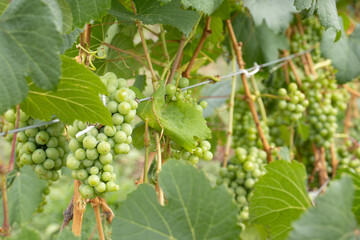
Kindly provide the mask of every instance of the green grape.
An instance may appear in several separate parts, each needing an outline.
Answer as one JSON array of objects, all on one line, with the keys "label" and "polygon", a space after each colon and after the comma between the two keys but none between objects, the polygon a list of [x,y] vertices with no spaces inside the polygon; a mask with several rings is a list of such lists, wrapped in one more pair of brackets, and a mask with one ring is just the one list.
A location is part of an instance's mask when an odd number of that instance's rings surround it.
[{"label": "green grape", "polygon": [[101,141],[98,145],[97,147],[97,151],[102,155],[108,154],[109,153],[111,149],[111,145],[109,143],[105,141]]},{"label": "green grape", "polygon": [[77,176],[79,180],[84,180],[88,178],[88,173],[85,169],[81,169],[77,171]]},{"label": "green grape", "polygon": [[130,113],[131,109],[131,105],[127,102],[121,102],[118,106],[118,112],[123,115],[128,115],[126,114]]},{"label": "green grape", "polygon": [[48,141],[50,136],[49,135],[46,131],[40,131],[36,134],[35,139],[37,144],[41,145],[45,145]]},{"label": "green grape", "polygon": [[82,142],[84,147],[88,149],[94,149],[96,146],[98,142],[97,141],[95,137],[91,135],[89,135],[85,137]]},{"label": "green grape", "polygon": [[178,84],[178,85],[180,88],[184,88],[189,86],[189,80],[186,78],[180,78]]},{"label": "green grape", "polygon": [[100,182],[100,178],[96,175],[93,175],[89,176],[87,180],[89,184],[89,185],[93,186],[97,186]]},{"label": "green grape", "polygon": [[49,158],[55,160],[59,158],[59,153],[56,148],[47,148],[45,152],[48,159]]},{"label": "green grape", "polygon": [[54,168],[55,164],[55,161],[52,159],[46,159],[43,163],[44,168],[49,170],[53,168]]},{"label": "green grape", "polygon": [[166,94],[171,97],[172,96],[176,93],[176,86],[173,84],[168,84],[167,86],[166,84],[165,90]]},{"label": "green grape", "polygon": [[44,150],[40,149],[36,149],[32,154],[32,161],[35,163],[40,163],[44,162],[46,158],[46,154]]},{"label": "green grape", "polygon": [[33,164],[32,157],[32,155],[28,153],[25,153],[21,155],[20,159],[21,163],[25,165],[29,165]]},{"label": "green grape", "polygon": [[93,198],[95,193],[94,190],[94,188],[89,185],[85,184],[81,184],[83,185],[80,185],[79,190],[80,193],[84,198],[89,199]]},{"label": "green grape", "polygon": [[96,185],[95,188],[96,191],[101,193],[104,192],[105,192],[106,188],[106,184],[103,182],[98,182],[100,183]]}]

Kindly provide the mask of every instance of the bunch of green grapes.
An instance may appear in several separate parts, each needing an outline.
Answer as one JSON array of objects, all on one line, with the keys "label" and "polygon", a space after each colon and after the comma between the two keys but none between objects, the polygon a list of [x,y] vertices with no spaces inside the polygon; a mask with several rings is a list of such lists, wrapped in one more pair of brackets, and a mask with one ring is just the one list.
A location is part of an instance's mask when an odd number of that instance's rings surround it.
[{"label": "bunch of green grapes", "polygon": [[[262,143],[257,131],[257,129],[246,101],[243,100],[236,97],[234,109],[233,126],[233,147],[243,147],[248,148],[254,146],[260,148],[262,147]],[[270,141],[269,128],[266,123],[260,120],[261,127],[264,132],[266,138]]]},{"label": "bunch of green grapes", "polygon": [[[67,140],[64,135],[64,126],[61,122],[40,127],[32,128],[17,133],[17,137],[16,150],[17,156],[16,160],[19,167],[26,165],[31,165],[38,177],[43,179],[55,181],[59,178],[58,170],[61,169],[66,158],[69,148]],[[29,125],[33,125],[35,121],[34,119],[30,118],[20,110],[20,118],[21,126]],[[8,110],[5,114],[5,120],[13,126],[16,120],[16,113],[12,110]],[[11,138],[7,139],[11,141]]]},{"label": "bunch of green grapes", "polygon": [[177,88],[175,84],[167,84],[165,88],[166,94],[170,102],[171,101],[182,101],[187,102],[195,106],[196,109],[201,112],[207,107],[207,102],[203,100],[198,103],[196,97],[195,99],[192,95],[192,91],[190,90],[181,90],[181,89],[189,86],[189,80],[186,78],[180,78],[177,86]]},{"label": "bunch of green grapes", "polygon": [[177,144],[173,143],[172,146],[173,154],[174,158],[179,159],[185,160],[194,165],[196,165],[200,159],[202,159],[206,161],[210,161],[213,159],[213,155],[211,151],[210,152],[211,146],[210,142],[206,140],[202,140],[197,143],[197,147],[190,152],[182,148],[177,146]]},{"label": "bunch of green grapes", "polygon": [[338,168],[341,169],[349,169],[357,173],[358,174],[360,174],[360,147],[358,146],[354,148],[353,147],[351,141],[347,141],[345,145],[337,148],[337,153],[339,161],[339,165]]},{"label": "bunch of green grapes", "polygon": [[247,220],[249,216],[249,211],[248,202],[253,190],[253,187],[260,177],[265,174],[266,152],[255,147],[252,147],[247,150],[245,148],[237,147],[235,150],[235,156],[231,160],[227,168],[220,168],[220,177],[217,181],[218,185],[224,184],[228,187],[229,191],[233,194],[236,201],[240,208],[239,219],[241,221]]},{"label": "bunch of green grapes", "polygon": [[290,99],[289,101],[285,100],[281,100],[278,104],[278,108],[281,112],[282,117],[284,118],[288,118],[291,122],[295,122],[302,118],[307,106],[309,105],[309,101],[305,98],[305,94],[298,90],[298,86],[294,83],[290,83],[288,87],[289,93],[289,95],[287,92],[285,88],[281,88],[278,90],[278,94],[283,97],[289,97]]},{"label": "bunch of green grapes", "polygon": [[133,129],[132,124],[136,115],[136,111],[138,104],[135,99],[135,93],[127,87],[127,81],[124,79],[118,79],[114,73],[106,73],[101,79],[107,86],[110,97],[106,97],[106,105],[112,115],[112,121],[115,126],[103,126],[95,127],[84,134],[76,136],[78,132],[85,130],[89,126],[85,123],[80,121],[76,121],[68,128],[68,132],[71,139],[69,145],[71,152],[68,156],[67,161],[67,166],[72,170],[72,177],[81,181],[82,185],[79,188],[81,195],[85,198],[89,199],[106,192],[117,191],[120,187],[115,183],[116,175],[113,170],[112,162],[116,155],[129,153],[132,140],[131,136]]},{"label": "bunch of green grapes", "polygon": [[349,96],[345,89],[338,89],[334,76],[330,75],[319,75],[318,80],[311,77],[306,78],[303,83],[304,89],[306,89],[306,97],[309,101],[308,112],[308,121],[310,124],[310,140],[316,143],[316,145],[328,148],[331,143],[338,126],[337,121],[337,115],[339,110],[344,111],[346,109]]},{"label": "bunch of green grapes", "polygon": [[[189,86],[189,80],[186,78],[180,78],[178,82],[178,87],[175,86],[175,84],[169,84],[165,87],[167,98],[168,96],[169,101],[183,101],[188,103],[194,106],[197,110],[201,112],[207,107],[207,102],[202,100],[199,104],[196,99],[192,97],[192,90],[181,90],[181,89]],[[172,144],[173,152],[173,156],[178,159],[182,159],[187,161],[194,165],[201,159],[208,161],[212,160],[213,156],[212,152],[210,151],[211,147],[211,143],[205,140],[197,142],[197,147],[190,152],[180,147],[175,143]]]},{"label": "bunch of green grapes", "polygon": [[[295,53],[295,52],[299,52],[310,49],[312,47],[320,42],[322,37],[323,31],[323,27],[322,27],[320,22],[314,15],[303,20],[302,21],[304,32],[303,36],[299,32],[295,32],[292,37],[291,44],[290,42],[291,51]],[[314,61],[317,62],[320,60],[321,56],[320,48],[314,48],[312,56]]]}]

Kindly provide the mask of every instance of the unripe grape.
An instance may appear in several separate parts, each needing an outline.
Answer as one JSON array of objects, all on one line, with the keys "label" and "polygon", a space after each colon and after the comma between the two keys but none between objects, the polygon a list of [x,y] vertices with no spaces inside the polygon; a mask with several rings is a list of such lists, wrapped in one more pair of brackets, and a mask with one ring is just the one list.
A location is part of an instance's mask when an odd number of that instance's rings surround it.
[{"label": "unripe grape", "polygon": [[85,137],[82,142],[84,147],[88,149],[94,149],[96,147],[97,143],[97,141],[95,137],[91,135],[89,135]]},{"label": "unripe grape", "polygon": [[121,102],[118,106],[118,112],[123,115],[127,115],[131,110],[131,105],[127,102]]},{"label": "unripe grape", "polygon": [[41,145],[45,145],[48,141],[50,136],[49,135],[46,131],[40,131],[36,134],[35,139],[37,143],[37,144]]},{"label": "unripe grape", "polygon": [[36,149],[32,154],[31,158],[34,163],[39,163],[39,164],[44,162],[46,158],[46,154],[44,150],[40,149]]},{"label": "unripe grape", "polygon": [[89,184],[89,185],[93,186],[97,186],[99,184],[100,180],[100,178],[96,175],[92,175],[90,176],[89,176],[87,180]]}]

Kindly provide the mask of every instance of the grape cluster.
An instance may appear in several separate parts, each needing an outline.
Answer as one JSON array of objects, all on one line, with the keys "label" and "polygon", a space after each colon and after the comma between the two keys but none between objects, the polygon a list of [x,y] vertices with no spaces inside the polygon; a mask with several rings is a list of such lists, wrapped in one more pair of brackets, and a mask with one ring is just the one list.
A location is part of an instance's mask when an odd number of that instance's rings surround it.
[{"label": "grape cluster", "polygon": [[173,156],[177,159],[181,159],[187,161],[195,166],[201,158],[202,159],[206,161],[209,161],[213,159],[213,155],[211,151],[210,152],[211,146],[210,142],[204,140],[199,142],[198,141],[198,146],[190,152],[180,147],[178,147],[174,142],[172,145],[173,152]]},{"label": "grape cluster", "polygon": [[112,121],[115,126],[103,126],[95,127],[83,135],[75,136],[79,132],[84,130],[89,126],[85,123],[80,121],[76,121],[68,128],[68,132],[71,139],[69,145],[71,152],[68,156],[67,161],[67,166],[72,170],[72,177],[81,181],[82,185],[78,188],[83,197],[88,199],[93,198],[102,193],[119,190],[119,186],[115,183],[116,175],[113,171],[113,167],[111,164],[115,156],[119,154],[126,154],[130,152],[130,145],[132,141],[131,135],[133,130],[131,123],[134,121],[138,104],[135,100],[135,93],[127,87],[127,81],[124,79],[118,79],[114,73],[107,72],[101,79],[107,86],[110,97],[106,97],[106,105],[112,115]]},{"label": "grape cluster", "polygon": [[178,82],[178,87],[171,83],[166,85],[165,89],[167,97],[168,97],[169,101],[184,101],[189,103],[195,106],[196,109],[201,112],[207,107],[207,102],[203,100],[198,103],[197,104],[197,99],[192,97],[192,90],[181,90],[181,88],[184,88],[189,86],[189,80],[186,78],[180,78]]},{"label": "grape cluster", "polygon": [[[69,151],[68,143],[66,137],[63,135],[64,131],[64,126],[61,122],[49,125],[35,128],[31,128],[17,133],[17,142],[16,146],[17,160],[18,167],[25,165],[31,165],[38,177],[43,179],[55,181],[59,178],[58,170],[60,170],[64,162]],[[35,121],[34,119],[30,118],[20,110],[20,118],[21,126],[29,125],[33,125]],[[16,120],[16,113],[12,110],[8,110],[5,114],[5,120],[12,125],[14,125]]]},{"label": "grape cluster", "polygon": [[357,146],[354,150],[352,147],[353,147],[351,141],[348,141],[345,146],[342,146],[337,149],[337,153],[339,158],[340,159],[338,168],[341,169],[350,169],[358,174],[360,174],[360,147]]},{"label": "grape cluster", "polygon": [[[256,127],[247,103],[243,100],[237,98],[235,101],[234,112],[233,135],[233,147],[243,147],[247,148],[254,147],[262,148],[262,143],[257,131]],[[260,120],[260,126],[264,132],[265,136],[268,140],[271,140],[269,133],[269,129],[266,123]],[[274,145],[271,142],[270,145]]]},{"label": "grape cluster", "polygon": [[319,75],[318,80],[311,77],[306,78],[303,83],[304,89],[308,89],[305,91],[306,97],[309,101],[308,112],[308,121],[310,124],[310,140],[316,143],[316,145],[328,148],[336,131],[338,126],[337,121],[337,115],[340,110],[345,110],[347,106],[346,103],[349,97],[345,89],[338,89],[337,86],[336,81],[333,75]]},{"label": "grape cluster", "polygon": [[231,160],[227,168],[220,168],[220,177],[217,181],[218,185],[224,184],[228,187],[229,191],[233,194],[236,201],[240,208],[239,219],[240,221],[247,220],[249,216],[249,212],[248,201],[252,193],[253,187],[254,185],[261,176],[265,174],[266,153],[262,150],[255,147],[252,147],[247,150],[245,148],[237,147],[235,150],[235,156]]},{"label": "grape cluster", "polygon": [[[174,142],[172,143],[173,155],[175,158],[185,160],[189,162],[195,166],[200,159],[207,161],[212,160],[213,156],[212,152],[210,151],[211,147],[211,143],[205,140],[197,142],[197,147],[190,152],[180,147]],[[192,97],[192,90],[181,90],[181,88],[189,87],[189,80],[186,78],[180,78],[178,82],[178,87],[174,84],[170,84],[166,85],[165,89],[167,97],[168,97],[169,101],[183,101],[188,103],[194,106],[197,110],[201,112],[207,107],[207,101],[202,101],[198,104],[196,98]]]},{"label": "grape cluster", "polygon": [[[304,31],[303,35],[298,32],[295,32],[292,37],[292,40],[290,44],[291,50],[293,52],[300,52],[309,49],[320,42],[322,37],[323,29],[320,22],[316,17],[312,16],[307,18],[303,20],[302,21]],[[320,60],[321,56],[320,48],[314,48],[312,56],[314,61],[317,62]]]},{"label": "grape cluster", "polygon": [[287,92],[285,88],[281,88],[278,90],[278,94],[283,97],[289,97],[290,99],[289,101],[283,100],[279,101],[278,105],[278,109],[282,111],[281,112],[282,117],[288,118],[291,122],[295,122],[300,119],[301,119],[305,111],[307,106],[309,105],[309,101],[305,98],[305,94],[298,90],[298,86],[294,83],[290,83],[288,87],[289,93],[289,95]]}]

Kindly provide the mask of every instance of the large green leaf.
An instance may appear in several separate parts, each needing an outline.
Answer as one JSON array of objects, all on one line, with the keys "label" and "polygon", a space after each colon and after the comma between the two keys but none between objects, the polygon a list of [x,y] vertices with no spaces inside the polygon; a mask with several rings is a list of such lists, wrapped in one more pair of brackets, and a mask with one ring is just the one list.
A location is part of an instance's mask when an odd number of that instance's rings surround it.
[{"label": "large green leaf", "polygon": [[357,225],[355,217],[351,211],[352,207],[354,192],[354,188],[352,180],[350,177],[344,177],[340,180],[336,181],[332,183],[325,194],[317,198],[317,202],[316,207],[310,209],[302,215],[300,219],[293,223],[293,230],[290,235],[290,240],[308,240],[319,239],[317,240],[342,239],[347,240],[360,238],[360,230]]},{"label": "large green leaf", "polygon": [[194,11],[190,10],[185,10],[181,8],[180,0],[173,0],[169,3],[162,6],[159,1],[155,0],[134,0],[136,7],[137,11],[137,15],[134,15],[133,12],[128,11],[119,1],[113,0],[112,3],[112,7],[109,12],[115,16],[116,16],[119,21],[136,21],[137,18],[145,24],[159,24],[170,25],[175,27],[184,33],[189,34],[193,27],[199,19],[199,14]]},{"label": "large green leaf", "polygon": [[336,5],[336,1],[334,0],[319,0],[315,1],[311,0],[294,0],[294,4],[297,10],[302,11],[304,10],[313,12],[312,8],[313,9],[316,8],[321,24],[326,28],[324,29],[332,28],[336,30],[336,34],[335,34],[333,39],[337,40],[340,38],[341,34],[341,28],[339,23],[337,10]]},{"label": "large green leaf", "polygon": [[99,77],[83,66],[75,62],[75,60],[62,56],[62,74],[60,83],[58,87],[57,91],[45,91],[36,87],[32,82],[29,82],[29,94],[25,101],[21,104],[21,108],[29,115],[35,118],[46,120],[50,120],[54,113],[61,121],[70,124],[76,119],[86,122],[96,123],[97,122],[107,125],[112,125],[110,113],[100,99],[99,94],[107,94],[106,88],[100,80]]},{"label": "large green leaf", "polygon": [[284,49],[288,48],[287,40],[284,34],[275,34],[264,22],[259,26],[255,27],[250,17],[246,14],[240,13],[234,18],[232,23],[235,33],[237,40],[243,42],[243,53],[244,61],[246,62],[248,67],[253,66],[254,62],[260,63],[270,61],[278,58],[279,54],[279,49]]},{"label": "large green leaf", "polygon": [[[207,126],[201,112],[195,109],[195,107],[186,102],[180,101],[165,103],[165,88],[161,84],[153,95],[153,100],[141,102],[138,109],[138,114],[143,120],[148,119],[149,121],[149,126],[159,131],[164,130],[164,134],[166,135],[189,151],[193,150],[196,146],[196,142],[199,140],[207,139],[211,137],[211,131]],[[159,124],[160,121],[161,127]]]},{"label": "large green leaf", "polygon": [[58,53],[61,41],[61,36],[56,27],[54,21],[54,17],[48,5],[40,0],[27,1],[27,0],[12,1],[0,18],[0,96],[0,115],[8,109],[24,100],[28,91],[25,76],[30,77],[37,86],[48,90],[55,89],[59,82],[61,62]]},{"label": "large green leaf", "polygon": [[191,7],[195,9],[200,12],[204,12],[205,14],[210,15],[220,6],[223,1],[224,0],[181,0],[181,1],[185,8],[187,8]]},{"label": "large green leaf", "polygon": [[[30,167],[26,166],[21,169],[21,170],[15,180],[11,186],[8,190],[8,196],[9,220],[11,225],[15,223],[22,225],[29,221],[39,205],[42,201],[42,196],[43,192],[47,186],[46,181],[39,179]],[[3,216],[3,208],[0,208],[0,216]]]},{"label": "large green leaf", "polygon": [[73,18],[73,23],[74,27],[76,27],[83,28],[85,24],[91,20],[95,20],[99,19],[104,16],[107,12],[111,5],[111,0],[94,0],[90,1],[86,0],[66,0],[72,12]]},{"label": "large green leaf", "polygon": [[296,220],[311,206],[311,202],[306,190],[306,172],[304,167],[301,163],[295,162],[289,163],[291,162],[280,160],[271,163],[266,167],[267,173],[254,185],[254,193],[250,200],[250,221],[253,223],[265,225],[269,230],[270,234],[270,239],[286,239],[292,228],[291,223]]},{"label": "large green leaf", "polygon": [[160,186],[164,191],[167,201],[167,205],[163,207],[158,203],[155,191],[153,187],[145,184],[140,185],[120,206],[119,210],[116,212],[113,224],[113,239],[130,240],[135,240],[139,239],[144,240],[209,239],[236,239],[239,235],[239,228],[236,223],[237,221],[237,208],[232,199],[232,196],[227,192],[223,186],[212,188],[209,181],[202,172],[191,166],[176,160],[169,160],[163,167],[159,177]]},{"label": "large green leaf", "polygon": [[335,29],[328,29],[323,35],[321,45],[321,51],[322,55],[326,58],[330,58],[334,67],[338,70],[336,77],[337,81],[342,84],[350,81],[360,75],[360,24],[358,24],[355,29],[353,33],[348,37],[343,33],[341,37],[336,43],[334,40],[336,33]]},{"label": "large green leaf", "polygon": [[347,169],[342,169],[337,173],[337,177],[345,175],[350,175],[352,178],[354,185],[355,192],[354,193],[354,197],[353,206],[352,210],[355,215],[356,218],[358,223],[360,223],[360,175]]},{"label": "large green leaf", "polygon": [[262,24],[264,20],[269,27],[269,28],[273,30],[277,33],[284,31],[288,26],[288,25],[292,20],[293,16],[292,13],[297,12],[295,8],[292,1],[286,0],[249,0],[244,2],[253,17],[255,24],[258,26]]}]

